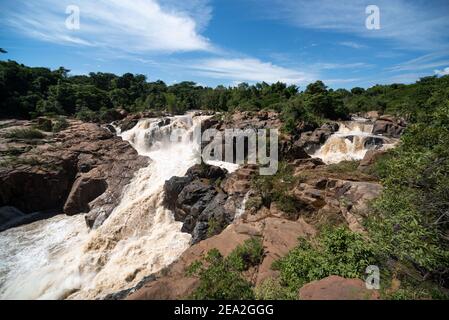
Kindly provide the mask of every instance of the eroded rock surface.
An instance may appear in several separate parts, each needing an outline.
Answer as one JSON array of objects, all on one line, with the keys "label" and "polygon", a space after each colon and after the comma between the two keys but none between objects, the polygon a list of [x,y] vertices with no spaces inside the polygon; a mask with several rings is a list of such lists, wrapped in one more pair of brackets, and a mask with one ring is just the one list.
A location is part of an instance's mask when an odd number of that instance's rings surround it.
[{"label": "eroded rock surface", "polygon": [[[27,214],[38,211],[52,210],[61,213],[73,214],[91,212],[86,219],[89,225],[93,226],[99,216],[104,221],[118,203],[124,186],[129,183],[135,172],[147,164],[149,159],[140,156],[128,143],[97,124],[71,120],[68,128],[56,134],[46,133],[45,139],[5,139],[4,134],[13,127],[4,128],[0,134],[2,142],[2,153],[4,160],[0,168],[0,206],[13,206]],[[20,128],[31,128],[31,122],[20,123]],[[13,151],[17,154],[13,156],[5,156]]]},{"label": "eroded rock surface", "polygon": [[380,297],[378,290],[371,290],[366,288],[365,282],[359,279],[348,279],[333,275],[320,280],[311,282],[303,286],[299,291],[299,299],[302,300],[378,300]]}]

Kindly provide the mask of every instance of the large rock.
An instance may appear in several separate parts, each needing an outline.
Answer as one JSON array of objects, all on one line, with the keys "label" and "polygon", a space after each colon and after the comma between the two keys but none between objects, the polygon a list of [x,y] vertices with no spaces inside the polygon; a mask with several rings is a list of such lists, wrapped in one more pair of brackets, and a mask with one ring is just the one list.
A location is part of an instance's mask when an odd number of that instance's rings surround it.
[{"label": "large rock", "polygon": [[107,188],[107,184],[104,179],[100,179],[92,178],[85,176],[80,176],[74,183],[67,199],[64,206],[64,212],[69,215],[77,214],[81,212],[90,212],[89,203],[105,192]]},{"label": "large rock", "polygon": [[310,158],[310,157],[305,150],[304,146],[299,142],[298,141],[286,140],[282,139],[279,143],[279,156],[280,160],[291,161],[293,161],[297,159],[305,159]]},{"label": "large rock", "polygon": [[13,206],[27,214],[34,212],[51,210],[55,212],[73,214],[91,211],[86,218],[87,223],[92,227],[100,214],[102,222],[106,219],[120,200],[124,186],[128,184],[137,170],[148,164],[148,159],[138,155],[129,143],[114,135],[107,129],[92,123],[84,123],[80,121],[69,120],[69,127],[58,133],[46,136],[45,140],[37,145],[26,142],[16,142],[5,139],[1,143],[9,148],[27,147],[24,152],[17,156],[17,160],[0,168],[0,206]]},{"label": "large rock", "polygon": [[164,206],[174,211],[175,220],[183,222],[182,231],[192,234],[192,243],[195,243],[221,231],[234,219],[235,209],[228,204],[228,194],[221,190],[218,182],[226,177],[227,170],[217,167],[203,164],[194,166],[189,169],[184,177],[173,177],[164,183]]},{"label": "large rock", "polygon": [[324,144],[329,137],[339,129],[339,125],[336,123],[324,123],[321,127],[314,130],[301,133],[301,134],[296,144],[301,147],[305,149],[308,153],[312,153],[318,149],[320,145]]},{"label": "large rock", "polygon": [[365,170],[373,165],[388,152],[385,150],[373,149],[375,150],[368,150],[364,157],[361,161],[358,168],[360,170]]},{"label": "large rock", "polygon": [[407,125],[404,119],[400,118],[395,118],[397,117],[387,115],[383,115],[378,118],[374,123],[372,134],[377,135],[382,135],[394,138],[399,138],[403,133]]},{"label": "large rock", "polygon": [[[261,284],[265,279],[278,276],[278,271],[273,270],[272,267],[273,262],[286,255],[293,248],[298,245],[298,237],[306,238],[315,235],[316,231],[313,227],[301,219],[294,221],[283,219],[269,217],[264,220],[263,235],[263,243],[265,254],[261,264],[259,266],[256,280],[256,284]],[[242,228],[243,224],[239,226]]]},{"label": "large rock", "polygon": [[299,299],[302,300],[378,300],[380,297],[377,290],[371,290],[367,289],[365,283],[359,279],[348,279],[338,276],[333,275],[320,280],[311,282],[303,286],[299,291]]}]

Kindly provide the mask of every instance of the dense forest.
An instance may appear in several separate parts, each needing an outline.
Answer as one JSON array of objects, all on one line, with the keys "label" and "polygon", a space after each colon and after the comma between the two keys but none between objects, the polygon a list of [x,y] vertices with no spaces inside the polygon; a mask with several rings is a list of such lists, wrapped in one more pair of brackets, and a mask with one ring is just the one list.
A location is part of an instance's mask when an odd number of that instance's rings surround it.
[{"label": "dense forest", "polygon": [[335,90],[329,89],[320,81],[310,84],[303,90],[294,85],[289,86],[283,83],[268,84],[264,82],[252,85],[242,83],[234,87],[218,86],[214,88],[199,86],[192,82],[187,81],[168,86],[162,81],[148,82],[145,76],[126,73],[120,76],[109,73],[91,73],[87,75],[70,75],[68,70],[62,67],[56,70],[50,70],[46,68],[31,68],[13,61],[0,61],[0,117],[21,118],[32,118],[37,116],[54,114],[72,116],[76,116],[84,120],[107,120],[113,110],[121,108],[131,112],[150,110],[165,110],[172,113],[182,113],[187,110],[202,109],[221,111],[272,109],[283,113],[292,126],[296,119],[302,118],[310,121],[322,118],[334,119],[345,118],[350,113],[373,110],[377,110],[404,115],[408,118],[417,116],[419,110],[423,112],[429,96],[434,94],[434,100],[438,100],[438,95],[444,95],[444,89],[449,86],[449,77],[426,77],[412,85],[395,84],[389,85],[377,85],[367,89],[356,87],[351,90],[341,89]]},{"label": "dense forest", "polygon": [[[320,81],[310,84],[304,89],[281,83],[268,84],[264,82],[252,85],[244,83],[234,87],[220,86],[213,88],[199,86],[192,82],[183,82],[168,86],[162,81],[148,82],[145,76],[127,73],[121,76],[108,73],[94,73],[72,76],[67,69],[50,70],[45,68],[30,68],[12,61],[0,61],[0,118],[32,118],[42,115],[67,115],[90,121],[108,121],[111,112],[119,108],[132,112],[151,110],[166,110],[172,113],[181,113],[190,109],[203,109],[223,111],[272,109],[282,113],[286,131],[293,131],[299,121],[318,122],[328,119],[345,119],[352,113],[375,110],[404,117],[409,124],[398,148],[390,152],[377,163],[375,171],[385,188],[382,196],[373,203],[372,214],[366,222],[370,240],[369,247],[379,264],[387,265],[391,259],[417,272],[412,281],[420,283],[425,279],[447,288],[449,280],[449,76],[438,77],[434,76],[425,77],[413,84],[377,85],[367,89],[357,87],[350,90],[343,89],[333,90]],[[425,288],[427,294],[421,295],[414,283],[413,290],[400,292],[396,298],[438,297]],[[348,238],[351,245],[358,242],[364,249],[366,244]],[[308,251],[300,251],[302,259]],[[299,259],[296,255],[288,259]],[[287,265],[293,262],[285,260]]]}]

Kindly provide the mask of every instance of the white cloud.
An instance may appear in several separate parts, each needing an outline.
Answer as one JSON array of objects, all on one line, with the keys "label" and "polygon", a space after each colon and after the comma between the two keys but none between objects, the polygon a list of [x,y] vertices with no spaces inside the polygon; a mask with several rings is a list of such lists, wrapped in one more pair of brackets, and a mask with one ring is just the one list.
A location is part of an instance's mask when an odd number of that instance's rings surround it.
[{"label": "white cloud", "polygon": [[435,70],[434,73],[439,76],[449,75],[449,67],[447,67],[442,70]]},{"label": "white cloud", "polygon": [[[265,16],[285,21],[297,26],[315,29],[319,29],[351,34],[361,37],[393,40],[396,45],[404,47],[418,49],[425,49],[441,47],[447,47],[447,43],[449,24],[447,17],[449,10],[449,3],[445,1],[436,1],[430,5],[424,1],[414,2],[403,0],[378,0],[373,3],[371,0],[362,0],[358,1],[344,0],[339,1],[329,0],[258,0],[267,2]],[[376,4],[380,10],[380,30],[368,30],[364,24],[368,16],[365,12],[366,6]]]},{"label": "white cloud", "polygon": [[[55,43],[85,45],[130,52],[142,52],[209,51],[213,49],[210,41],[199,33],[207,24],[211,17],[211,11],[207,0],[186,0],[182,3],[172,0],[164,1],[162,6],[157,0],[135,0],[131,1],[113,0],[98,0],[94,1],[84,0],[42,0],[38,3],[24,0],[20,0],[6,7],[7,13],[1,13],[8,18],[2,22],[12,26],[28,36]],[[66,28],[65,21],[68,16],[65,12],[67,5],[77,5],[80,9],[80,30],[70,30]]]},{"label": "white cloud", "polygon": [[362,62],[357,62],[355,63],[318,63],[312,64],[313,68],[320,70],[343,69],[349,69],[362,68],[371,67],[372,65]]},{"label": "white cloud", "polygon": [[415,71],[431,69],[447,65],[449,64],[449,50],[445,50],[428,54],[409,60],[392,67],[391,67],[386,70],[393,71],[397,71],[401,72],[406,71]]},{"label": "white cloud", "polygon": [[351,41],[343,41],[338,43],[339,45],[348,47],[356,49],[366,48],[367,46]]},{"label": "white cloud", "polygon": [[221,58],[212,58],[203,60],[193,63],[191,67],[200,75],[212,78],[229,80],[235,83],[242,82],[257,82],[264,81],[269,83],[273,83],[279,81],[291,84],[304,84],[313,81],[318,78],[312,73],[304,72],[275,65],[269,62],[265,62],[252,58],[231,59]]}]

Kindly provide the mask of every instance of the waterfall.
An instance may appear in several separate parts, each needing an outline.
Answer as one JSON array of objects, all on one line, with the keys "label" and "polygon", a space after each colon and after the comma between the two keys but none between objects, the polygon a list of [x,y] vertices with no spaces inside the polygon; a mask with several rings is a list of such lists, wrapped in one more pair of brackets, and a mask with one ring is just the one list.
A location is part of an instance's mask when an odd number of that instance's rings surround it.
[{"label": "waterfall", "polygon": [[367,119],[359,118],[355,118],[354,121],[345,122],[341,122],[338,131],[331,135],[323,145],[311,156],[322,159],[327,164],[337,163],[343,161],[362,160],[366,154],[368,150],[375,149],[385,149],[394,145],[396,139],[391,139],[381,136],[372,134],[373,128],[373,124],[369,123]]},{"label": "waterfall", "polygon": [[[101,298],[108,294],[132,287],[138,283],[143,277],[160,270],[174,261],[188,248],[191,236],[180,231],[183,223],[175,221],[171,212],[162,206],[164,182],[173,176],[182,176],[195,162],[195,145],[191,138],[195,129],[204,118],[188,115],[164,119],[141,119],[133,129],[119,133],[123,139],[129,141],[139,154],[147,156],[151,159],[148,166],[139,170],[128,186],[124,190],[121,202],[113,211],[108,219],[96,230],[88,231],[82,215],[72,217],[61,215],[0,233],[0,299],[88,299]],[[177,129],[189,130],[176,143],[170,143],[170,134]]]}]

